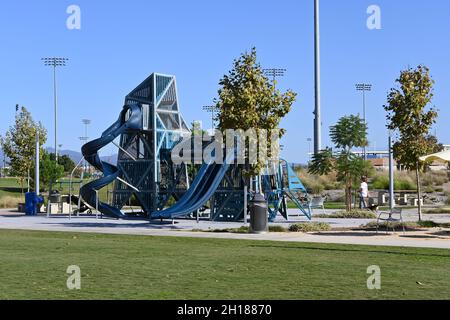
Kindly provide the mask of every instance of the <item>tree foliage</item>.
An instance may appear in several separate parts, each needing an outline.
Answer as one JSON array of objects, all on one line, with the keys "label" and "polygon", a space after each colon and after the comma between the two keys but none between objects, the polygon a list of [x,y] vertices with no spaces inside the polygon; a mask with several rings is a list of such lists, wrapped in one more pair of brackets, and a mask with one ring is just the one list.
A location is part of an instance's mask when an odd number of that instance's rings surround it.
[{"label": "tree foliage", "polygon": [[[220,88],[218,92],[219,97],[216,104],[219,110],[218,118],[220,130],[224,131],[228,129],[243,130],[255,129],[257,134],[262,130],[280,129],[280,138],[285,134],[285,130],[279,127],[280,122],[290,111],[292,106],[296,99],[297,94],[290,89],[283,93],[276,89],[276,82],[272,83],[265,75],[263,70],[257,60],[257,53],[254,47],[251,52],[242,54],[240,58],[235,60],[231,71],[219,81]],[[250,166],[248,175],[259,175],[264,164],[259,161],[257,165]]]},{"label": "tree foliage", "polygon": [[[431,78],[429,69],[426,66],[420,65],[416,69],[409,68],[401,72],[400,76],[396,81],[398,88],[392,88],[387,97],[387,103],[384,107],[387,113],[388,128],[397,134],[393,148],[396,161],[407,169],[416,171],[418,194],[418,198],[421,199],[420,180],[420,176],[419,172],[424,169],[426,164],[419,162],[420,157],[434,152],[438,148],[437,141],[429,136],[429,132],[435,122],[438,115],[436,110],[428,107],[433,97],[433,90],[434,80]],[[422,218],[420,200],[419,202],[419,217]]]},{"label": "tree foliage", "polygon": [[44,187],[48,190],[53,182],[55,182],[64,176],[64,170],[65,172],[64,166],[56,163],[54,157],[50,154],[44,151],[41,162],[40,167],[40,179]]},{"label": "tree foliage", "polygon": [[47,137],[47,131],[40,122],[38,123],[34,121],[29,111],[25,107],[21,107],[20,112],[16,112],[15,124],[9,128],[4,137],[0,137],[0,143],[4,152],[10,160],[9,163],[11,170],[10,174],[19,177],[22,188],[24,181],[34,166],[35,156],[36,134],[39,133],[40,143],[41,148],[46,141]]},{"label": "tree foliage", "polygon": [[[76,165],[74,161],[67,155],[59,155],[58,158],[58,164],[62,166],[64,168],[64,172],[67,173],[71,173],[75,167]],[[55,162],[56,162],[56,157],[55,153],[49,153],[48,155],[50,159],[51,160]]]},{"label": "tree foliage", "polygon": [[332,172],[337,172],[337,179],[345,184],[346,204],[347,211],[351,211],[353,185],[357,183],[360,179],[367,171],[371,164],[352,152],[352,148],[367,146],[367,125],[360,117],[351,115],[340,119],[337,124],[330,128],[330,137],[336,148],[340,150],[335,154],[332,149],[328,148],[313,156],[309,169],[310,174],[326,175]]}]

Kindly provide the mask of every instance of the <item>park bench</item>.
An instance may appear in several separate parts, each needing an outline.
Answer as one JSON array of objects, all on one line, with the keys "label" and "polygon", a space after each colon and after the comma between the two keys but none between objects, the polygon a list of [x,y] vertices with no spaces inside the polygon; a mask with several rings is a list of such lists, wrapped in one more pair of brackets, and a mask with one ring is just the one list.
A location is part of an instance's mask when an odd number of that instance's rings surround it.
[{"label": "park bench", "polygon": [[[395,231],[395,225],[394,223],[401,223],[403,229],[403,233],[407,232],[406,231],[404,222],[403,217],[403,210],[400,208],[394,208],[392,211],[386,212],[383,211],[379,213],[377,221],[377,233],[378,235],[380,224],[380,222],[393,223],[392,228],[394,233]],[[388,224],[386,227],[386,233],[388,233]],[[398,215],[398,218],[395,218],[396,215]],[[387,217],[383,217],[386,216],[387,214]]]},{"label": "park bench", "polygon": [[322,210],[325,215],[325,209],[324,205],[326,200],[326,198],[322,197],[313,197],[310,201],[309,207],[312,213],[314,209],[322,209]]}]

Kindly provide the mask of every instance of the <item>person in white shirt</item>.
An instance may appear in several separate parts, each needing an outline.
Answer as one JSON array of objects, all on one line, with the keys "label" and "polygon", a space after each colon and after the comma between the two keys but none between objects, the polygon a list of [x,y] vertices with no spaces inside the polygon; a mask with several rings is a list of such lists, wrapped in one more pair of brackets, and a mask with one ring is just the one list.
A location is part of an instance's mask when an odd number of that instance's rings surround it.
[{"label": "person in white shirt", "polygon": [[360,209],[365,209],[367,208],[367,204],[366,199],[368,199],[369,195],[369,190],[368,186],[367,179],[366,177],[362,177],[361,182],[360,191],[359,189],[360,197]]}]

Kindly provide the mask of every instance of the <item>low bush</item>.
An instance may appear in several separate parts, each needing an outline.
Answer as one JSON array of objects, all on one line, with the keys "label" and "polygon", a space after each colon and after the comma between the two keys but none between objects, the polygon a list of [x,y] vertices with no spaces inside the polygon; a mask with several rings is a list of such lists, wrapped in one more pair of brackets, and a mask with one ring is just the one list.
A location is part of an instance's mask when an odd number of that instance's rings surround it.
[{"label": "low bush", "polygon": [[[403,190],[407,191],[416,190],[416,185],[413,178],[410,173],[401,172],[403,173],[397,173],[395,179],[395,190]],[[389,189],[389,176],[383,173],[376,176],[372,179],[370,186],[373,189],[385,190]]]},{"label": "low bush", "polygon": [[436,208],[432,209],[427,209],[422,212],[425,214],[450,214],[450,208]]},{"label": "low bush", "polygon": [[277,226],[279,225],[275,226],[269,226],[269,232],[282,233],[289,231],[285,228],[281,226]]},{"label": "low bush", "polygon": [[300,232],[304,233],[313,232],[318,232],[329,231],[331,230],[331,226],[327,223],[297,223],[299,224],[294,224],[290,226],[289,231],[292,232]]},{"label": "low bush", "polygon": [[[422,229],[443,228],[449,228],[450,224],[441,224],[431,221],[421,221],[417,222],[403,222],[405,223],[397,222],[386,222],[380,223],[379,228],[380,231],[390,230],[397,229],[402,229],[404,226],[406,230],[418,230]],[[377,228],[377,222],[372,222],[361,227],[364,229],[368,229],[372,230]]]},{"label": "low bush", "polygon": [[21,199],[21,198],[9,196],[5,196],[0,198],[0,208],[4,209],[8,209],[17,208],[19,203],[22,202]]},{"label": "low bush", "polygon": [[313,216],[316,218],[320,218],[341,219],[375,219],[378,217],[377,216],[374,212],[362,210],[354,210],[350,212],[344,211],[339,211],[329,215],[323,214],[319,214]]},{"label": "low bush", "polygon": [[446,171],[431,171],[421,174],[421,184],[425,187],[441,186],[444,184],[449,182],[449,180],[448,175]]}]

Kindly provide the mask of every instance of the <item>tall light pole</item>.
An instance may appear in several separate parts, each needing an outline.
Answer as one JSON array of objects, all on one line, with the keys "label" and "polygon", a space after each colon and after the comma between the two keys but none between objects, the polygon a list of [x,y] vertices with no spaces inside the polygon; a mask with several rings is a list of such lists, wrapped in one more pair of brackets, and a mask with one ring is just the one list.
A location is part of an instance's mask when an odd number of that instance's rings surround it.
[{"label": "tall light pole", "polygon": [[[366,91],[369,92],[373,89],[371,84],[361,83],[355,85],[357,91],[358,91],[362,92],[363,106],[363,120],[365,125],[367,125],[366,114],[366,94],[365,96]],[[367,156],[366,147],[364,147],[363,151],[364,159],[367,160]]]},{"label": "tall light pole", "polygon": [[88,127],[91,123],[91,120],[87,119],[82,119],[82,123],[84,124],[85,128],[85,133],[84,138],[85,136],[87,141],[89,137],[88,134]]},{"label": "tall light pole", "polygon": [[65,58],[57,57],[52,57],[48,58],[43,58],[41,59],[46,67],[47,66],[53,67],[54,90],[54,143],[55,155],[56,163],[58,160],[58,156],[57,133],[57,89],[56,72],[56,68],[59,67],[64,67],[69,59]]},{"label": "tall light pole", "polygon": [[274,68],[270,68],[268,69],[263,69],[264,74],[268,77],[272,77],[273,81],[274,85],[277,77],[284,77],[287,70],[286,69]]},{"label": "tall light pole", "polygon": [[[82,143],[83,144],[87,143],[88,139],[89,141],[88,132],[88,127],[91,123],[91,120],[87,119],[82,119],[82,123],[84,124],[84,136],[80,137],[79,139]],[[82,161],[84,162],[83,166],[85,171],[87,170],[87,165],[86,160]]]},{"label": "tall light pole", "polygon": [[314,122],[314,153],[318,154],[322,148],[322,144],[321,129],[322,125],[321,118],[321,99],[320,76],[320,30],[319,7],[319,0],[314,0],[314,17],[315,51],[315,109],[314,113],[315,117]]},{"label": "tall light pole", "polygon": [[308,138],[307,141],[309,144],[309,155],[308,153],[309,160],[311,163],[312,157],[312,143],[313,139],[312,138]]},{"label": "tall light pole", "polygon": [[212,127],[211,127],[213,135],[214,135],[215,123],[215,115],[218,113],[219,109],[217,106],[213,105],[209,106],[203,106],[203,111],[205,111],[211,113],[211,115]]}]

